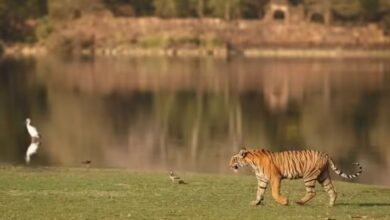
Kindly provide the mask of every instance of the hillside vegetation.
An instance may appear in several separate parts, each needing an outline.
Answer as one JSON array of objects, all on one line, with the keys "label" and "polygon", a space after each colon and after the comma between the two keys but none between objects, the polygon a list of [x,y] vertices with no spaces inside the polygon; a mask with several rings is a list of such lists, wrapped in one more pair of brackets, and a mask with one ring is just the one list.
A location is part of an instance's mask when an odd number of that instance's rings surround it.
[{"label": "hillside vegetation", "polygon": [[[99,16],[103,11],[108,11],[116,17],[148,17],[173,18],[220,18],[225,20],[240,19],[263,19],[267,10],[267,6],[270,0],[154,0],[58,0],[54,1],[42,0],[0,0],[0,39],[7,42],[34,42],[45,39],[52,32],[52,27],[56,22],[77,19],[87,14],[93,14]],[[286,0],[293,7],[301,5],[304,9],[306,14],[321,12],[329,14],[332,18],[332,24],[350,25],[354,26],[373,22],[378,24],[386,30],[390,30],[390,2],[385,0]]]}]

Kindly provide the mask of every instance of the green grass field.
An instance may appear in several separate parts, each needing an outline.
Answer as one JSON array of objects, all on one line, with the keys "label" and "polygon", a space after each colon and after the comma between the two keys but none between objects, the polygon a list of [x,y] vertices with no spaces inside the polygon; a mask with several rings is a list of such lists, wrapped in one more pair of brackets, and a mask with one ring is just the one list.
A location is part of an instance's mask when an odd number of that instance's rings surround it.
[{"label": "green grass field", "polygon": [[328,197],[318,185],[317,196],[305,206],[299,206],[292,202],[303,196],[304,188],[301,181],[283,181],[282,191],[290,200],[290,206],[279,206],[272,198],[268,188],[264,205],[257,207],[252,207],[248,204],[255,198],[256,180],[253,176],[244,176],[234,175],[224,176],[181,173],[181,177],[190,183],[185,185],[177,185],[170,182],[167,173],[137,172],[120,169],[57,168],[33,168],[0,166],[0,219],[170,219],[390,219],[390,188],[339,182],[335,182],[339,197],[335,207],[328,207]]}]

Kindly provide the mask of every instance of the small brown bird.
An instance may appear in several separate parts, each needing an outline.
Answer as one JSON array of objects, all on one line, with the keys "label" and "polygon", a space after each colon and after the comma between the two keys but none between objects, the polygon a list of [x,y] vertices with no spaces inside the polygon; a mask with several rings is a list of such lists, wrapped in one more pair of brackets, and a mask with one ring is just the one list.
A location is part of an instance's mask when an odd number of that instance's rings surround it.
[{"label": "small brown bird", "polygon": [[169,173],[169,178],[171,179],[172,183],[185,184],[186,184],[178,175],[177,177],[171,169]]},{"label": "small brown bird", "polygon": [[84,160],[86,161],[82,161],[81,163],[88,167],[89,167],[92,162],[91,160]]}]

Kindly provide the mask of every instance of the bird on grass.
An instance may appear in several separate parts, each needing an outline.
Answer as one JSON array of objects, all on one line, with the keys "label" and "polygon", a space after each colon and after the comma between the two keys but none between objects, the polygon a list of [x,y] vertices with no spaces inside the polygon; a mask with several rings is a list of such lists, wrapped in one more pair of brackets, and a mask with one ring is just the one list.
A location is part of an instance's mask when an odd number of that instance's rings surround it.
[{"label": "bird on grass", "polygon": [[81,162],[83,164],[88,167],[89,167],[92,162],[91,160],[85,160]]},{"label": "bird on grass", "polygon": [[172,183],[185,184],[187,183],[185,182],[178,176],[177,177],[171,169],[169,173],[169,178],[171,179]]},{"label": "bird on grass", "polygon": [[81,162],[83,163],[81,164],[91,164],[91,160],[85,160]]},{"label": "bird on grass", "polygon": [[38,141],[34,142],[35,141],[31,142],[26,152],[25,159],[26,163],[29,163],[31,158],[31,155],[35,154],[37,152],[39,144],[41,144]]}]

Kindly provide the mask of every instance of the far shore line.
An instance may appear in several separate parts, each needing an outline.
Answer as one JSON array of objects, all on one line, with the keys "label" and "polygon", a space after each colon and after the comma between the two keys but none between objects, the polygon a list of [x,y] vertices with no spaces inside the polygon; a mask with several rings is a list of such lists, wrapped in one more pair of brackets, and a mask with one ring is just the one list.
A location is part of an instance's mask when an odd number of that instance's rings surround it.
[{"label": "far shore line", "polygon": [[[207,57],[224,58],[236,55],[251,58],[390,58],[390,48],[381,49],[377,48],[353,48],[331,47],[324,48],[314,47],[310,48],[288,47],[282,47],[278,46],[261,48],[249,48],[238,50],[229,50],[225,47],[213,48],[152,48],[130,47],[123,47],[120,46],[112,48],[106,48],[102,47],[90,49],[84,49],[70,54],[73,55],[97,56],[118,57],[125,56],[133,57],[156,56],[179,57]],[[51,52],[44,46],[38,45],[12,45],[4,47],[3,56],[8,57],[41,57],[50,54],[57,54],[61,55],[61,53]]]}]

